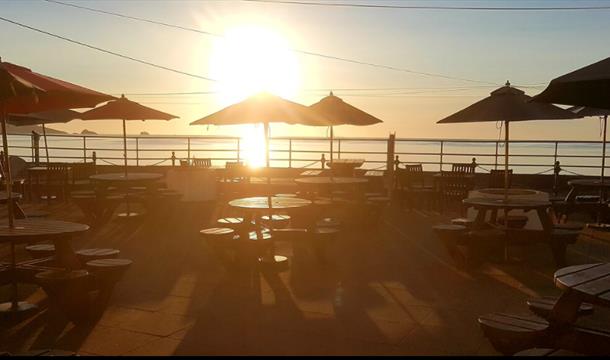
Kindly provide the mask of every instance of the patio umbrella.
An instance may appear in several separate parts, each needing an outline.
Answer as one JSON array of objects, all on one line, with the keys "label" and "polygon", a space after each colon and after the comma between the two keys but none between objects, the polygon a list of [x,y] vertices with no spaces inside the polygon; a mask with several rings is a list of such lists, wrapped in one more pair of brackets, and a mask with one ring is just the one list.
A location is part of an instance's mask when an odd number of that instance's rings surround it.
[{"label": "patio umbrella", "polygon": [[505,126],[505,185],[504,198],[508,199],[508,186],[509,144],[509,126],[510,122],[532,120],[569,119],[577,118],[578,116],[571,112],[555,106],[551,104],[543,104],[530,101],[531,97],[525,94],[522,90],[512,87],[508,81],[504,86],[493,91],[491,95],[437,122],[438,123],[457,123],[472,122],[495,121],[503,121]]},{"label": "patio umbrella", "polygon": [[9,114],[7,120],[8,123],[12,125],[18,126],[41,125],[42,127],[47,165],[49,162],[49,155],[46,132],[46,124],[55,123],[66,123],[72,120],[80,118],[81,113],[73,110],[65,109],[53,110],[35,113],[25,114]]},{"label": "patio umbrella", "polygon": [[543,92],[533,97],[531,101],[543,103],[553,103],[586,107],[578,112],[579,115],[586,116],[604,116],[602,160],[601,181],[604,182],[605,151],[606,145],[606,135],[607,115],[610,110],[610,57],[603,60],[568,73],[552,80]]},{"label": "patio umbrella", "polygon": [[282,98],[278,96],[267,93],[259,93],[240,102],[229,106],[217,112],[190,123],[190,125],[237,125],[263,123],[265,135],[265,159],[267,168],[270,168],[269,149],[269,124],[273,122],[282,122],[290,124],[296,124],[316,126],[328,126],[332,123],[323,116],[308,107]]},{"label": "patio umbrella", "polygon": [[179,117],[159,111],[129,100],[123,94],[120,99],[115,100],[96,108],[87,111],[81,114],[80,118],[83,120],[122,120],[123,132],[124,164],[125,175],[127,176],[127,147],[126,120],[171,120]]},{"label": "patio umbrella", "polygon": [[[5,160],[8,218],[9,228],[15,228],[12,195],[12,178],[9,157],[7,135],[6,130],[7,114],[19,114],[61,109],[91,107],[101,102],[111,100],[113,97],[66,82],[36,73],[24,67],[5,62],[0,59],[0,120]],[[14,281],[12,298],[10,303],[0,304],[0,311],[4,313],[17,313],[31,309],[32,305],[27,303],[19,302],[17,298],[17,285]],[[12,260],[11,265],[14,272],[15,260],[15,255],[14,243],[11,243]]]},{"label": "patio umbrella", "polygon": [[334,137],[333,126],[340,125],[349,125],[364,126],[376,124],[383,121],[345,102],[340,98],[333,95],[332,90],[329,95],[325,97],[318,102],[309,106],[313,109],[313,110],[325,116],[331,122],[330,129],[330,162],[333,163],[333,142]]},{"label": "patio umbrella", "polygon": [[0,116],[2,128],[2,136],[5,160],[7,165],[6,171],[8,206],[8,219],[10,228],[14,226],[14,217],[12,205],[12,194],[11,190],[12,180],[9,158],[6,124],[8,114],[24,114],[58,109],[81,108],[86,108],[95,106],[101,102],[110,100],[114,97],[85,88],[74,84],[36,73],[27,68],[0,60]]}]

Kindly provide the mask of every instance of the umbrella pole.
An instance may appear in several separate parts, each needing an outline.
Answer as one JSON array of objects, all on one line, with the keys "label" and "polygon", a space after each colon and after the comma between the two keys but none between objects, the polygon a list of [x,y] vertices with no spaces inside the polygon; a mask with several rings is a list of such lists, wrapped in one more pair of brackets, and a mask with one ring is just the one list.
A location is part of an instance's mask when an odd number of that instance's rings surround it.
[{"label": "umbrella pole", "polygon": [[12,228],[14,227],[14,213],[12,197],[12,181],[11,168],[9,159],[8,146],[8,142],[6,128],[6,115],[5,111],[4,104],[2,104],[0,109],[0,113],[2,130],[2,135],[4,155],[5,166],[4,171],[4,180],[6,183],[7,201],[8,217],[9,227]]},{"label": "umbrella pole", "polygon": [[505,121],[505,161],[504,184],[504,200],[508,202],[508,194],[509,172],[509,121]]},{"label": "umbrella pole", "polygon": [[603,130],[603,134],[602,155],[601,176],[601,182],[604,183],[605,164],[606,152],[606,148],[607,128],[607,120],[608,116],[604,115]]},{"label": "umbrella pole", "polygon": [[[124,172],[126,179],[128,175],[127,153],[126,122],[124,118],[122,121],[123,128],[123,132],[124,154]],[[130,207],[129,194],[129,185],[127,185],[126,190],[126,213],[125,215],[128,219],[131,215]]]},{"label": "umbrella pole", "polygon": [[333,159],[333,152],[334,134],[333,127],[331,124],[330,129],[330,163],[332,167]]},{"label": "umbrella pole", "polygon": [[48,166],[50,162],[49,158],[49,154],[47,141],[46,130],[45,124],[43,122],[42,126],[43,136],[45,145],[45,149],[47,165]]}]

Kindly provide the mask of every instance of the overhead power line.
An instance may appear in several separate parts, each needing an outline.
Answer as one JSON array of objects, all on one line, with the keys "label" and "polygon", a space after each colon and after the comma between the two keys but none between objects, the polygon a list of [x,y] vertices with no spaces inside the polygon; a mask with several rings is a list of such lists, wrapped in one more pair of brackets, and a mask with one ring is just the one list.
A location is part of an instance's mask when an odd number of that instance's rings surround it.
[{"label": "overhead power line", "polygon": [[369,8],[388,9],[423,10],[447,10],[470,11],[568,11],[601,10],[609,10],[610,6],[575,6],[527,7],[509,7],[453,6],[412,5],[367,4],[347,3],[316,2],[304,1],[271,0],[241,0],[245,2],[258,3],[282,4],[312,6],[339,7]]},{"label": "overhead power line", "polygon": [[4,17],[0,17],[0,21],[2,21],[16,25],[23,28],[27,29],[53,37],[62,40],[91,49],[104,53],[142,64],[152,67],[195,78],[210,81],[216,81],[216,80],[208,77],[183,71],[136,58],[99,47],[56,34],[37,28],[12,20]]},{"label": "overhead power line", "polygon": [[[466,78],[428,72],[417,71],[405,68],[353,59],[310,51],[291,48],[286,48],[286,50],[306,55],[339,61],[366,66],[401,72],[430,77],[441,78],[452,80],[493,85],[500,85],[497,83],[480,80]],[[51,3],[89,11],[106,15],[163,26],[196,33],[203,35],[224,38],[224,35],[180,25],[163,22],[146,18],[138,17],[84,6],[55,0],[43,0]]]}]

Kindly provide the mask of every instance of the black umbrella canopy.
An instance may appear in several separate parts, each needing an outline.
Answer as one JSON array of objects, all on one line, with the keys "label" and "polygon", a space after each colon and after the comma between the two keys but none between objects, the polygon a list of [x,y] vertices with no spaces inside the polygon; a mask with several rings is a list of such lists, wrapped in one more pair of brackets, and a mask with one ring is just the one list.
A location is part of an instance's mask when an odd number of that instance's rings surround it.
[{"label": "black umbrella canopy", "polygon": [[316,103],[309,106],[313,110],[323,115],[330,121],[332,126],[339,125],[344,125],[367,126],[383,122],[374,116],[367,113],[362,110],[355,107],[350,104],[345,102],[340,98],[331,93]]},{"label": "black umbrella canopy", "polygon": [[456,123],[475,122],[498,121],[524,121],[531,120],[572,119],[577,118],[580,116],[551,104],[531,102],[531,97],[526,94],[522,90],[512,87],[508,81],[506,85],[491,92],[491,95],[437,122],[438,123]]},{"label": "black umbrella canopy", "polygon": [[57,123],[66,123],[72,120],[81,118],[81,113],[73,110],[65,109],[67,110],[55,110],[26,114],[9,114],[7,118],[7,122],[12,125],[19,126],[24,126]]},{"label": "black umbrella canopy", "polygon": [[604,109],[610,109],[610,57],[603,60],[576,70],[552,80],[545,90],[541,93],[533,97],[533,101],[538,102],[585,106]]}]

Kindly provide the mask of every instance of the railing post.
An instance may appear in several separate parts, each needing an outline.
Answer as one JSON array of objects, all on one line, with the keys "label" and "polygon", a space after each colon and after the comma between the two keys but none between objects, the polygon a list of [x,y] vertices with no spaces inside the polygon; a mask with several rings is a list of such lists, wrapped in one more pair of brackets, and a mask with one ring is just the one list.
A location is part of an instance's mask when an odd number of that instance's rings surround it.
[{"label": "railing post", "polygon": [[439,160],[440,171],[444,170],[443,169],[443,155],[444,141],[441,140],[440,143],[440,162]]},{"label": "railing post", "polygon": [[338,159],[341,159],[341,140],[340,138],[336,140],[338,140]]},{"label": "railing post", "polygon": [[241,152],[240,145],[240,138],[237,138],[237,161],[239,164],[240,160],[240,150]]},{"label": "railing post", "polygon": [[325,162],[326,162],[325,158],[325,154],[323,153],[322,152],[321,159],[321,168],[322,170],[325,169]]},{"label": "railing post", "polygon": [[555,161],[553,170],[554,172],[554,177],[553,190],[555,197],[558,193],[559,183],[559,175],[561,170],[560,163],[559,161]]},{"label": "railing post", "polygon": [[136,142],[136,166],[139,166],[139,137],[137,137],[135,138]]},{"label": "railing post", "polygon": [[37,166],[39,163],[39,151],[40,147],[39,145],[40,139],[40,135],[32,130],[31,140],[32,142],[32,162],[36,164]]},{"label": "railing post", "polygon": [[87,161],[87,149],[86,140],[86,136],[83,136],[83,162],[86,163]]},{"label": "railing post", "polygon": [[478,165],[476,162],[476,158],[474,157],[473,156],[472,161],[471,163],[474,169],[474,172],[476,172],[476,169]]},{"label": "railing post", "polygon": [[554,156],[554,164],[557,164],[558,160],[557,162],[558,152],[558,141],[555,141]]},{"label": "railing post", "polygon": [[95,167],[97,160],[97,158],[96,151],[93,151],[92,154],[92,161]]},{"label": "railing post", "polygon": [[190,160],[191,156],[191,144],[190,137],[187,137],[187,160],[191,161]]},{"label": "railing post", "polygon": [[172,167],[175,166],[176,156],[175,157],[175,153],[176,152],[172,151],[171,159]]},{"label": "railing post", "polygon": [[498,164],[498,151],[499,143],[497,140],[495,143],[495,158],[494,169],[497,170]]},{"label": "railing post", "polygon": [[292,139],[289,139],[289,168],[292,168]]},{"label": "railing post", "polygon": [[394,165],[394,169],[396,172],[399,168],[400,161],[399,159],[399,155],[396,155],[395,158]]}]

